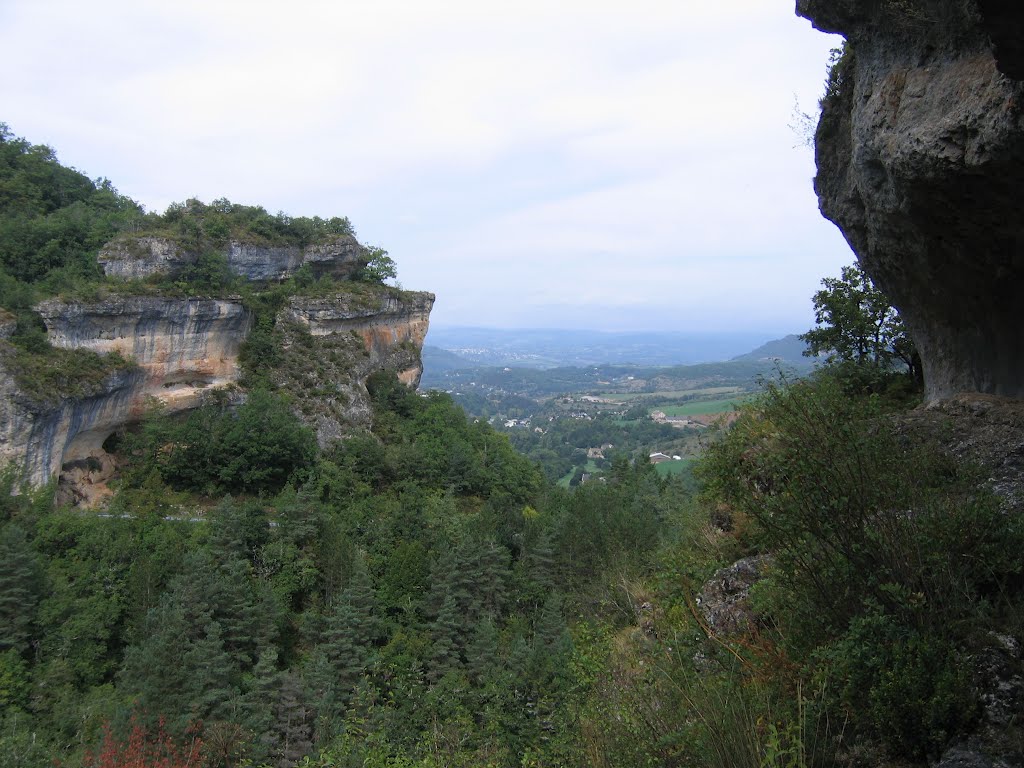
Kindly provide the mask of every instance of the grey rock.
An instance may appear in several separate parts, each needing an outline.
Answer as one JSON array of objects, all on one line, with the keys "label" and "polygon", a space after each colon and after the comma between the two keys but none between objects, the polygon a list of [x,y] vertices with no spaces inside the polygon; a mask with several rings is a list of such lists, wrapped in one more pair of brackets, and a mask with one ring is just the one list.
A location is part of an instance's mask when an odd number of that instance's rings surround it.
[{"label": "grey rock", "polygon": [[[232,241],[227,244],[222,251],[233,273],[248,280],[261,282],[282,281],[292,276],[304,265],[309,265],[314,277],[329,276],[339,279],[350,279],[369,261],[369,253],[352,235],[340,235],[327,242],[300,248],[296,246],[272,246]],[[175,276],[198,260],[199,254],[183,248],[170,239],[158,237],[137,237],[123,236],[108,243],[101,249],[98,259],[107,276],[128,280],[160,275]]]},{"label": "grey rock", "polygon": [[351,432],[353,427],[369,426],[372,414],[365,381],[374,371],[394,370],[401,381],[411,388],[418,386],[423,370],[420,354],[429,324],[429,315],[435,299],[433,294],[421,292],[402,292],[387,288],[370,293],[342,293],[326,297],[294,297],[279,313],[278,324],[286,336],[286,356],[294,349],[304,349],[302,354],[316,360],[317,366],[284,365],[276,373],[276,383],[299,401],[297,407],[303,418],[315,428],[321,447]]},{"label": "grey rock", "polygon": [[1024,84],[1013,78],[1021,76],[1018,32],[1024,25],[1024,3],[950,0],[798,0],[797,10],[821,29],[846,35],[849,51],[837,92],[825,99],[816,137],[817,175],[815,185],[822,213],[840,227],[864,268],[898,307],[921,353],[928,399],[934,401],[962,391],[1024,397],[1024,327],[1017,313],[1024,282]]},{"label": "grey rock", "polygon": [[757,618],[750,604],[750,588],[763,578],[773,559],[768,555],[759,555],[741,559],[729,566],[718,570],[702,588],[697,599],[698,606],[712,634],[719,636],[727,636],[745,633],[756,625]]},{"label": "grey rock", "polygon": [[165,238],[156,237],[118,238],[106,244],[99,252],[98,260],[106,275],[126,280],[141,279],[157,274],[175,274],[196,260],[194,255],[182,250],[173,242]]},{"label": "grey rock", "polygon": [[[251,313],[236,299],[185,299],[150,296],[111,295],[89,303],[52,299],[36,305],[54,346],[72,349],[88,349],[103,354],[117,352],[137,363],[135,370],[111,375],[92,396],[43,404],[29,402],[19,391],[9,370],[10,354],[0,354],[0,462],[12,461],[22,467],[24,481],[36,487],[60,476],[60,498],[89,505],[103,499],[112,466],[102,444],[113,432],[140,418],[154,400],[171,413],[196,408],[217,392],[233,393],[240,378],[239,351],[254,321]],[[297,415],[315,428],[322,445],[369,424],[372,415],[364,380],[376,370],[393,369],[407,385],[415,388],[422,373],[420,355],[434,299],[433,294],[404,292],[380,286],[361,286],[356,290],[318,298],[294,297],[278,317],[285,337],[287,365],[278,372],[279,382],[297,402]],[[0,353],[11,345],[0,340]]]}]

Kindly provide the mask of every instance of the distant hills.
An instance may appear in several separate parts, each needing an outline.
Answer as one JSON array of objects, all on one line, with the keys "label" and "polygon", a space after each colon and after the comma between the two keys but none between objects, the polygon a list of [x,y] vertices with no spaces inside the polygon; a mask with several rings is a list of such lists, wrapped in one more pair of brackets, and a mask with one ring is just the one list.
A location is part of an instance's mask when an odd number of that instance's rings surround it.
[{"label": "distant hills", "polygon": [[[422,352],[424,371],[421,387],[468,391],[480,387],[533,398],[561,392],[598,391],[651,391],[682,390],[697,387],[749,387],[760,378],[781,370],[798,376],[813,369],[816,361],[802,355],[805,345],[796,335],[750,344],[742,354],[735,354],[735,345],[743,340],[743,336],[691,336],[670,333],[618,334],[578,331],[509,331],[485,329],[445,329],[437,333],[432,329]],[[707,361],[693,362],[697,349],[707,355]],[[454,345],[454,349],[438,347],[437,343]],[[657,348],[658,341],[666,342],[665,348]]]},{"label": "distant hills", "polygon": [[[752,332],[713,333],[702,334],[664,331],[616,333],[593,331],[546,329],[494,329],[463,327],[432,327],[429,333],[424,351],[424,365],[435,370],[496,366],[543,369],[592,365],[672,366],[725,361],[746,355],[771,356],[789,360],[792,352],[759,351],[797,337],[792,336],[772,342],[771,334]],[[798,361],[802,355],[798,350],[794,356]]]},{"label": "distant hills", "polygon": [[732,360],[759,360],[776,359],[793,363],[809,360],[803,354],[808,345],[796,334],[790,334],[780,339],[776,339],[768,342],[747,353],[733,357]]}]

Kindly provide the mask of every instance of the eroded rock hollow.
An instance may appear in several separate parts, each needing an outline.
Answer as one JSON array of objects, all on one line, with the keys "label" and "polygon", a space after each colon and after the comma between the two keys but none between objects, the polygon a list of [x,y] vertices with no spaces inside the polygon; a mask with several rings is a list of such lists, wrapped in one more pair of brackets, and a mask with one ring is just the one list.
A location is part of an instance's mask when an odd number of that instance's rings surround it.
[{"label": "eroded rock hollow", "polygon": [[816,188],[822,213],[839,226],[866,271],[889,296],[903,316],[922,356],[928,400],[937,400],[965,391],[1024,398],[1024,325],[1019,314],[1024,285],[1024,4],[1007,0],[797,0],[797,12],[823,31],[842,34],[847,40],[846,53],[833,74],[816,135]]}]

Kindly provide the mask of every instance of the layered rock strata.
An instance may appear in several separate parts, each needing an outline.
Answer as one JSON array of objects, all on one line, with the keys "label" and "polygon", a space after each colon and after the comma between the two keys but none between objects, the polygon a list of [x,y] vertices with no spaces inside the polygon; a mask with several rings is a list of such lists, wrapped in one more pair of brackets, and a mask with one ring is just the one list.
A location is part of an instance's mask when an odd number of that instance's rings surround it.
[{"label": "layered rock strata", "polygon": [[68,349],[84,348],[100,353],[118,352],[137,363],[136,370],[111,375],[98,393],[83,399],[69,399],[41,405],[21,398],[10,377],[1,377],[8,392],[0,409],[0,443],[5,458],[22,461],[25,480],[31,485],[41,485],[59,474],[63,465],[92,457],[105,460],[104,442],[115,430],[139,418],[152,397],[173,411],[196,407],[202,401],[204,392],[238,380],[238,351],[252,323],[251,315],[237,302],[210,299],[188,300],[153,297],[114,297],[92,304],[49,300],[36,307],[46,324],[52,345]]},{"label": "layered rock strata", "polygon": [[928,399],[935,401],[962,391],[1024,397],[1024,325],[1017,314],[1024,287],[1024,87],[1024,60],[1020,32],[1024,27],[1024,4],[989,0],[797,0],[797,11],[820,29],[845,35],[848,51],[833,76],[816,135],[817,175],[815,185],[822,213],[839,226],[863,266],[900,311],[921,353]]},{"label": "layered rock strata", "polygon": [[[155,400],[172,413],[200,406],[212,392],[232,387],[240,378],[239,352],[255,318],[237,299],[183,299],[162,297],[114,296],[92,303],[49,300],[37,306],[52,345],[69,349],[87,349],[102,354],[117,352],[135,362],[135,369],[110,376],[90,397],[38,404],[20,394],[9,371],[0,371],[0,459],[18,463],[28,484],[38,486],[60,474],[81,484],[103,480],[113,469],[103,444],[112,433],[139,419]],[[415,387],[422,371],[420,356],[434,295],[365,286],[322,298],[293,297],[276,319],[285,345],[277,382],[293,396],[299,416],[315,427],[322,444],[341,436],[353,425],[368,425],[371,414],[364,380],[375,370],[395,369],[406,383]]]},{"label": "layered rock strata", "polygon": [[[314,277],[329,276],[339,279],[351,278],[369,259],[369,253],[353,236],[343,235],[326,242],[301,248],[297,246],[270,246],[231,241],[221,251],[233,273],[250,281],[280,281],[292,276],[304,265],[308,265]],[[197,262],[199,254],[183,247],[167,237],[123,237],[108,243],[99,253],[98,260],[107,276],[122,279],[141,279],[155,275],[176,275]]]},{"label": "layered rock strata", "polygon": [[321,447],[349,432],[353,427],[369,425],[372,414],[365,381],[374,370],[392,370],[408,387],[418,386],[422,372],[421,352],[434,300],[433,293],[388,292],[372,296],[343,294],[326,297],[294,297],[278,314],[278,327],[283,336],[282,363],[274,374],[275,383],[295,398],[297,411],[305,421],[315,428]]}]

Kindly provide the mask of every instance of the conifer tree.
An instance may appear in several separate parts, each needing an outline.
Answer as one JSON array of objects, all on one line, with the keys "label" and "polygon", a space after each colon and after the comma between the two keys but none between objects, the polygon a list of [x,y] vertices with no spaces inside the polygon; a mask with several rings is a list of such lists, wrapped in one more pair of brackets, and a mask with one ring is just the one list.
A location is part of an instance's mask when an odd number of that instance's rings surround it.
[{"label": "conifer tree", "polygon": [[343,713],[348,704],[352,692],[365,667],[368,655],[368,648],[359,642],[359,637],[365,633],[360,617],[352,603],[343,597],[336,605],[329,618],[325,640],[322,646],[325,661],[327,677],[324,681],[325,701],[331,715],[336,717]]},{"label": "conifer tree", "polygon": [[240,719],[245,728],[250,732],[256,751],[250,756],[256,765],[267,758],[266,745],[258,736],[271,732],[274,722],[274,704],[281,686],[281,673],[278,668],[278,652],[274,647],[268,647],[263,650],[249,680],[248,689],[242,697]]},{"label": "conifer tree", "polygon": [[430,683],[436,683],[448,672],[457,668],[460,664],[460,617],[457,598],[454,593],[448,592],[441,609],[431,628],[432,643],[430,655],[427,665],[427,678]]},{"label": "conifer tree", "polygon": [[24,532],[17,525],[7,524],[0,531],[0,653],[9,649],[23,654],[28,648],[32,637],[41,581],[39,568],[34,554]]},{"label": "conifer tree", "polygon": [[473,686],[482,687],[494,678],[499,662],[498,652],[499,640],[499,632],[496,624],[491,616],[485,616],[474,628],[470,641],[466,649],[466,672]]},{"label": "conifer tree", "polygon": [[314,713],[306,700],[300,678],[293,672],[285,672],[281,676],[273,707],[273,723],[270,729],[261,736],[261,741],[266,748],[272,765],[278,768],[291,768],[313,750],[313,725]]},{"label": "conifer tree", "polygon": [[324,640],[319,649],[322,654],[318,675],[324,675],[316,682],[330,717],[338,718],[345,712],[355,686],[373,661],[376,645],[382,634],[382,625],[379,617],[374,590],[361,553],[356,553],[349,583],[339,597],[327,619]]},{"label": "conifer tree", "polygon": [[177,600],[180,595],[172,592],[164,595],[158,606],[148,613],[142,629],[142,639],[127,650],[121,675],[122,687],[134,700],[139,710],[153,722],[160,715],[166,715],[176,727],[183,727],[188,721],[198,719],[228,719],[228,702],[239,692],[233,681],[240,675],[229,654],[224,649],[220,625],[209,617],[209,612],[187,612]]}]

